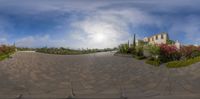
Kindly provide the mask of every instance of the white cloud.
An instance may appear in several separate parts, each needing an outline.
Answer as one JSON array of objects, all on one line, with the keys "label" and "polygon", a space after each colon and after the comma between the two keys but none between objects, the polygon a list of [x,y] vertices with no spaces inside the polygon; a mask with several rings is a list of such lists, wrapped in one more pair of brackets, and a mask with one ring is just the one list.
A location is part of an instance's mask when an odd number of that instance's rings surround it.
[{"label": "white cloud", "polygon": [[123,10],[119,11],[113,10],[106,10],[108,11],[102,10],[100,10],[93,13],[92,13],[83,20],[81,21],[77,21],[73,23],[72,24],[72,25],[75,29],[71,35],[71,36],[74,40],[78,40],[80,41],[78,45],[82,48],[82,47],[85,48],[87,47],[92,48],[100,48],[115,47],[119,45],[121,43],[127,42],[129,38],[130,40],[131,38],[131,34],[129,30],[129,25],[131,24],[136,27],[136,26],[144,24],[154,24],[157,22],[155,21],[153,22],[151,17],[145,13],[141,12],[143,11],[135,10]]},{"label": "white cloud", "polygon": [[[131,39],[131,34],[129,30],[130,29],[129,25],[131,24],[132,29],[139,27],[142,25],[146,25],[158,28],[168,28],[171,27],[170,33],[179,33],[185,32],[187,39],[194,41],[199,41],[198,37],[200,36],[198,33],[199,29],[198,20],[189,22],[182,22],[176,23],[178,18],[173,18],[172,12],[178,14],[180,9],[185,8],[190,9],[186,11],[194,10],[195,11],[199,9],[197,0],[193,0],[193,3],[189,0],[173,0],[167,1],[153,0],[149,1],[143,0],[135,1],[129,0],[123,1],[115,0],[111,1],[101,0],[93,2],[92,0],[64,1],[66,0],[54,1],[44,0],[35,2],[35,0],[29,1],[24,0],[18,1],[0,1],[0,12],[4,10],[5,13],[24,16],[28,14],[37,14],[34,16],[42,17],[41,20],[46,17],[51,15],[53,16],[65,16],[66,12],[68,14],[74,13],[78,14],[69,18],[66,14],[67,19],[73,22],[71,25],[73,28],[69,30],[71,34],[67,33],[63,33],[62,37],[58,38],[51,38],[52,34],[48,33],[50,35],[39,36],[35,36],[31,35],[17,40],[16,43],[20,46],[38,47],[45,46],[66,46],[76,48],[87,48],[85,47],[93,48],[97,48],[114,47],[123,42],[127,42],[127,38]],[[169,14],[169,16],[161,13],[153,14],[156,12],[161,12]],[[7,37],[1,37],[2,41],[6,41]],[[165,24],[170,24],[173,23],[172,26],[165,27]],[[180,20],[184,20],[184,16],[181,16]],[[8,24],[7,27],[12,27],[12,24]],[[66,22],[66,28],[70,23]],[[186,19],[187,20],[191,20],[193,17]],[[65,27],[62,23],[60,27]],[[50,32],[58,32],[60,31],[52,31]],[[1,24],[5,27],[7,25]],[[78,17],[78,20],[75,18]],[[42,14],[43,16],[39,16]],[[174,23],[171,21],[175,21]],[[54,17],[52,18],[58,18]]]},{"label": "white cloud", "polygon": [[0,44],[9,44],[8,42],[8,38],[7,40],[8,35],[3,31],[2,32],[0,28]]},{"label": "white cloud", "polygon": [[65,40],[52,40],[49,35],[45,35],[43,36],[30,36],[18,39],[16,42],[16,46],[21,47],[68,47],[66,43],[68,42]]},{"label": "white cloud", "polygon": [[21,47],[35,47],[42,46],[46,46],[46,41],[50,38],[48,37],[50,36],[46,35],[42,37],[41,36],[33,37],[35,36],[30,36],[19,39],[16,41],[16,46]]},{"label": "white cloud", "polygon": [[0,44],[8,44],[8,42],[6,38],[0,38]]}]

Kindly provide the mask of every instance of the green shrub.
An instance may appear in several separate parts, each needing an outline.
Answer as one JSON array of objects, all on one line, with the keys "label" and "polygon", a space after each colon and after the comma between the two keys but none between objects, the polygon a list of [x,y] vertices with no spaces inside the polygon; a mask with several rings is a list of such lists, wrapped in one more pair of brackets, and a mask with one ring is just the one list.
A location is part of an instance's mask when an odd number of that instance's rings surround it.
[{"label": "green shrub", "polygon": [[91,53],[100,52],[112,51],[115,49],[107,49],[109,48],[105,49],[85,49],[79,50],[81,49],[77,50],[68,48],[59,47],[61,48],[49,48],[45,47],[43,48],[38,48],[37,47],[36,52],[45,53],[52,54],[67,55],[72,55],[83,54],[87,54]]},{"label": "green shrub", "polygon": [[167,44],[175,44],[175,41],[168,39],[167,42]]},{"label": "green shrub", "polygon": [[143,46],[137,46],[134,51],[133,49],[132,52],[133,57],[139,60],[145,59],[146,58],[143,53]]},{"label": "green shrub", "polygon": [[147,60],[146,63],[151,65],[158,66],[162,63],[158,60]]},{"label": "green shrub", "polygon": [[123,44],[119,45],[118,49],[119,47],[119,52],[122,53],[128,53],[129,51],[129,45],[127,44]]},{"label": "green shrub", "polygon": [[162,63],[161,62],[159,58],[156,59],[152,57],[150,57],[146,62],[146,63],[151,65],[158,66]]},{"label": "green shrub", "polygon": [[187,46],[182,46],[180,50],[181,54],[182,57],[180,58],[184,59],[188,59],[193,58],[199,56],[200,56],[200,47],[192,46],[194,45],[191,45]]},{"label": "green shrub", "polygon": [[35,48],[22,47],[17,47],[17,50],[20,51],[35,51],[37,49]]},{"label": "green shrub", "polygon": [[0,56],[0,61],[10,57],[10,55],[6,54]]},{"label": "green shrub", "polygon": [[136,49],[136,53],[134,53],[138,56],[144,56],[143,51],[143,46],[137,46]]},{"label": "green shrub", "polygon": [[191,58],[194,58],[200,56],[200,51],[198,50],[196,50],[191,53]]},{"label": "green shrub", "polygon": [[200,62],[200,56],[198,57],[197,57],[189,59],[177,61],[173,61],[166,64],[168,65],[165,65],[169,68],[176,68],[188,66],[195,63]]},{"label": "green shrub", "polygon": [[145,47],[145,51],[146,50],[150,53],[150,57],[156,59],[154,60],[159,59],[161,63],[165,63],[170,61],[179,60],[181,58],[181,54],[177,48],[175,47],[177,46],[166,44],[162,44],[158,45],[149,45]]},{"label": "green shrub", "polygon": [[145,56],[141,56],[133,55],[133,57],[139,60],[142,60],[147,58]]},{"label": "green shrub", "polygon": [[151,45],[144,46],[144,50],[150,54],[149,57],[156,59],[159,57],[160,53],[160,47],[157,45],[153,45],[149,44]]},{"label": "green shrub", "polygon": [[1,60],[11,57],[9,56],[15,52],[15,46],[14,46],[0,45],[0,60]]},{"label": "green shrub", "polygon": [[154,56],[160,55],[160,47],[157,45],[149,45],[146,47],[147,51],[148,49],[150,53],[153,57]]}]

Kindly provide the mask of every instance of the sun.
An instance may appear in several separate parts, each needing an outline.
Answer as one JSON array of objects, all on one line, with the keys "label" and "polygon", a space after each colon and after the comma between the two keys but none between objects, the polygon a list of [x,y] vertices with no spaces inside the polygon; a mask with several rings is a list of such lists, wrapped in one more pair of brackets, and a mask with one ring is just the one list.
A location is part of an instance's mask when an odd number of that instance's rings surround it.
[{"label": "sun", "polygon": [[96,42],[102,42],[106,39],[106,35],[101,33],[97,33],[99,34],[96,34],[94,38]]}]

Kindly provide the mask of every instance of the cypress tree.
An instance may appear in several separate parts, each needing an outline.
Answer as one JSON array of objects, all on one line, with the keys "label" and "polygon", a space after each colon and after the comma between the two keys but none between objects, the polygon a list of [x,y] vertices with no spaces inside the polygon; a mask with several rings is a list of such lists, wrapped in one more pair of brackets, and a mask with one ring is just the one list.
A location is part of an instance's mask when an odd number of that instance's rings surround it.
[{"label": "cypress tree", "polygon": [[135,50],[136,42],[136,37],[134,33],[133,43],[133,47]]},{"label": "cypress tree", "polygon": [[129,47],[129,39],[128,41],[128,49]]}]

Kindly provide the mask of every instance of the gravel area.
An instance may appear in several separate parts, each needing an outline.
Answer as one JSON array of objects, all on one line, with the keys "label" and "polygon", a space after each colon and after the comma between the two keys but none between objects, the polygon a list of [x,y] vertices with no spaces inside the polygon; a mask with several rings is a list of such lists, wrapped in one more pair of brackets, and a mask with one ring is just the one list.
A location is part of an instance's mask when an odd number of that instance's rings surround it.
[{"label": "gravel area", "polygon": [[51,99],[64,98],[70,95],[74,94],[76,98],[92,98],[90,99],[99,98],[117,98],[121,96],[125,96],[129,99],[196,99],[200,99],[200,63],[195,64],[191,66],[182,68],[174,69],[169,69],[164,66],[159,67],[155,67],[147,64],[143,61],[133,59],[133,58],[114,56],[112,52],[105,52],[92,54],[78,55],[55,55],[45,54],[34,52],[18,52],[13,55],[13,57],[0,62],[0,98],[3,99],[10,98],[17,99],[43,99],[41,98]]}]

